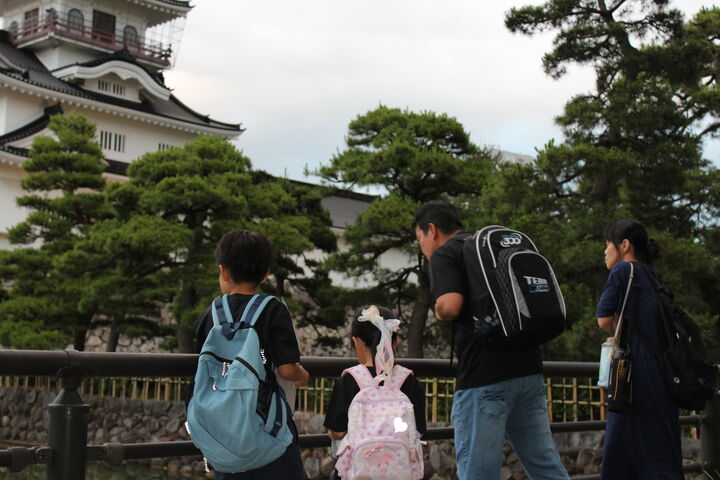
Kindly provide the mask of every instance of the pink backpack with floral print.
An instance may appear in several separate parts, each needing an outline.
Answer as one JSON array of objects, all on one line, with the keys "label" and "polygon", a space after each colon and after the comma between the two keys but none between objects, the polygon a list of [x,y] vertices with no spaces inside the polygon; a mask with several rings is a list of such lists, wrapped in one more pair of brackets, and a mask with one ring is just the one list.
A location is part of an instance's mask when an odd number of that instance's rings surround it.
[{"label": "pink backpack with floral print", "polygon": [[400,389],[405,380],[413,372],[401,366],[393,365],[391,376],[382,374],[373,378],[365,366],[358,365],[342,372],[351,374],[361,389],[351,402],[348,413],[348,433],[339,445],[336,467],[340,477],[344,479],[359,479],[418,480],[423,478],[424,470],[422,446],[416,427],[413,406],[409,399]]}]

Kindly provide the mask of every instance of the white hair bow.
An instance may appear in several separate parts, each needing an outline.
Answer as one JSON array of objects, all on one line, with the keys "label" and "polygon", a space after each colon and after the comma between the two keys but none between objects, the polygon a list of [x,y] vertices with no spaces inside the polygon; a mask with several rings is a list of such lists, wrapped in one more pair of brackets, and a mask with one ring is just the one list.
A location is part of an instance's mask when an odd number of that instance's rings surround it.
[{"label": "white hair bow", "polygon": [[392,337],[391,332],[399,331],[400,319],[385,319],[380,315],[377,307],[373,305],[362,311],[358,320],[362,322],[366,321],[370,322],[381,331],[381,339],[377,347],[375,359],[376,374],[379,375],[383,374],[387,377],[391,376],[394,364],[394,354],[392,348]]}]

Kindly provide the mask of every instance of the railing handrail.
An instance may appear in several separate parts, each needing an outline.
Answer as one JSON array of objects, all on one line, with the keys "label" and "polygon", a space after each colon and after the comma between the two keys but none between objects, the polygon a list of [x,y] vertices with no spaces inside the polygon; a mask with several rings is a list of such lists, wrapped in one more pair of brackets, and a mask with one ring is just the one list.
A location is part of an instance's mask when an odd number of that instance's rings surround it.
[{"label": "railing handrail", "polygon": [[[193,354],[152,354],[81,352],[73,350],[42,351],[0,349],[0,375],[60,376],[63,389],[53,403],[48,405],[49,421],[48,447],[16,447],[0,451],[0,466],[9,466],[12,471],[21,471],[27,464],[48,464],[48,480],[73,480],[85,477],[85,462],[89,460],[103,460],[113,463],[132,458],[148,458],[158,456],[173,456],[181,452],[192,454],[195,450],[190,442],[165,442],[161,443],[86,445],[89,405],[85,404],[77,392],[83,378],[101,376],[194,376],[198,356]],[[682,425],[695,425],[701,428],[701,463],[683,466],[685,471],[695,471],[703,468],[720,469],[720,393],[700,415],[679,418]],[[343,369],[356,363],[355,358],[302,357],[301,362],[313,376],[337,376]],[[398,362],[412,368],[418,376],[450,377],[455,374],[448,359],[398,359]],[[591,377],[597,373],[597,362],[543,362],[546,376]],[[605,421],[553,422],[550,429],[557,432],[600,430],[605,428]],[[300,445],[304,447],[327,446],[329,439],[324,435],[313,434],[300,436]],[[452,427],[428,429],[427,439],[452,438]],[[581,479],[599,478],[588,476]]]},{"label": "railing handrail", "polygon": [[12,41],[21,44],[43,37],[52,32],[68,38],[74,39],[100,47],[115,50],[125,47],[140,58],[164,65],[169,65],[169,59],[172,54],[171,46],[164,48],[157,42],[143,38],[139,35],[134,39],[126,39],[116,31],[112,33],[100,31],[83,21],[83,25],[74,25],[68,20],[58,14],[54,17],[46,18],[28,22],[22,26],[19,26],[11,31]]},{"label": "railing handrail", "polygon": [[[148,376],[165,377],[171,376],[184,377],[194,377],[197,365],[197,354],[160,353],[90,352],[83,352],[71,349],[46,351],[42,350],[22,350],[0,349],[0,375],[60,376],[103,377],[111,376],[122,377]],[[303,356],[300,362],[314,377],[336,377],[345,369],[357,364],[357,359],[349,357],[335,357]],[[396,362],[410,368],[418,377],[454,377],[458,363],[454,362],[451,370],[449,359],[397,358]],[[543,363],[545,376],[590,377],[597,374],[598,362],[563,362],[547,361]]]}]

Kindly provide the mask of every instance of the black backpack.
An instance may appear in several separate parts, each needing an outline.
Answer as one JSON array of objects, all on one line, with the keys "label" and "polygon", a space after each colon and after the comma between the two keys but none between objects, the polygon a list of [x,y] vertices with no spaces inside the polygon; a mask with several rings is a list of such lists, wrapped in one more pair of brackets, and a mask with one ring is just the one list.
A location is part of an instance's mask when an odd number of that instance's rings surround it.
[{"label": "black backpack", "polygon": [[706,362],[706,352],[700,330],[695,322],[675,302],[671,293],[659,282],[654,273],[643,267],[643,270],[653,286],[657,294],[659,310],[667,343],[666,351],[658,352],[651,348],[645,340],[641,339],[650,352],[652,352],[658,361],[668,393],[678,407],[690,410],[702,410],[715,393],[716,367]]},{"label": "black backpack", "polygon": [[526,348],[542,344],[561,334],[566,326],[566,312],[564,300],[552,267],[540,253],[530,238],[522,233],[502,226],[494,225],[482,228],[465,239],[463,253],[468,279],[471,314],[475,323],[475,335],[491,347],[502,348]]}]

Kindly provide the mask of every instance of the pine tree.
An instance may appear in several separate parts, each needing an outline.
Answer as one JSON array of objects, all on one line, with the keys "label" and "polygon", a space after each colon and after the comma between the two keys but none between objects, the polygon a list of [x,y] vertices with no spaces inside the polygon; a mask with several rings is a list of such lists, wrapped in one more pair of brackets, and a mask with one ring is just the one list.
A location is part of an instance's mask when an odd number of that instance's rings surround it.
[{"label": "pine tree", "polygon": [[[423,202],[440,198],[454,198],[464,194],[480,194],[492,160],[491,154],[474,145],[460,123],[447,115],[430,112],[419,113],[381,106],[356,118],[350,123],[346,149],[334,156],[328,165],[322,167],[316,172],[328,182],[350,186],[372,186],[384,191],[344,234],[350,249],[331,257],[329,266],[355,278],[367,287],[354,290],[355,305],[383,302],[401,311],[408,305],[413,305],[409,321],[408,356],[423,357],[423,337],[432,300],[424,260],[419,252],[411,226],[416,211]],[[400,268],[382,267],[380,257],[393,250],[407,254],[407,266]]]},{"label": "pine tree", "polygon": [[76,349],[83,350],[86,330],[95,313],[93,309],[82,309],[76,300],[84,285],[75,278],[66,276],[55,267],[59,256],[71,250],[77,242],[85,238],[94,223],[108,215],[102,192],[106,182],[101,175],[105,168],[100,148],[95,140],[95,126],[79,113],[52,116],[48,127],[56,137],[44,136],[34,139],[28,160],[22,166],[28,174],[22,181],[22,188],[29,193],[17,199],[17,204],[30,210],[26,220],[10,229],[8,235],[11,243],[27,247],[0,254],[0,276],[6,283],[5,299],[0,305],[0,343],[18,347],[48,348],[60,346],[70,334]]}]

